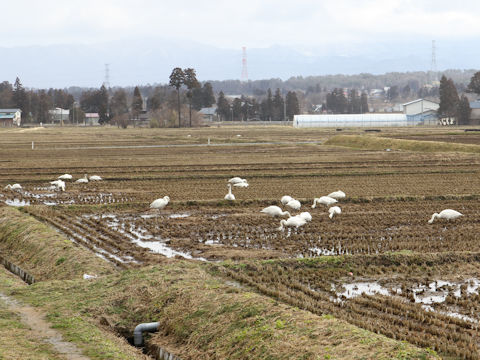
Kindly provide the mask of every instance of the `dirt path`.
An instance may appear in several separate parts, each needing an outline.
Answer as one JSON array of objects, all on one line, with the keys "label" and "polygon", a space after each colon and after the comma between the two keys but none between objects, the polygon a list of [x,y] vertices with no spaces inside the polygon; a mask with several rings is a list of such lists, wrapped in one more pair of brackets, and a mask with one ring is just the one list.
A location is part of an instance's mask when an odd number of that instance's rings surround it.
[{"label": "dirt path", "polygon": [[73,344],[65,341],[64,342],[60,333],[50,327],[51,324],[44,320],[44,316],[35,309],[31,307],[21,304],[16,300],[1,293],[0,294],[0,301],[3,301],[7,305],[8,309],[20,315],[22,322],[30,328],[32,336],[42,341],[52,344],[55,350],[69,360],[88,360],[89,358],[81,354],[81,351]]}]

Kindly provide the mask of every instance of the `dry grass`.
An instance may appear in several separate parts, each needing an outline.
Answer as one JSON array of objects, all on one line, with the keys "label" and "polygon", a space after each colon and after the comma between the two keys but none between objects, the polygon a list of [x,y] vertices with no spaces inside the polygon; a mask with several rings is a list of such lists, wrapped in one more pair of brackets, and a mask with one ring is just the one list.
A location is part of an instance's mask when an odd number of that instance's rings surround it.
[{"label": "dry grass", "polygon": [[424,152],[453,152],[480,153],[480,146],[471,144],[460,144],[448,142],[411,140],[397,139],[373,136],[373,135],[366,136],[352,135],[340,135],[329,139],[325,144],[327,145],[346,146],[361,149],[383,150],[388,148],[396,150],[402,150]]},{"label": "dry grass", "polygon": [[[183,359],[244,359],[248,358],[263,359],[322,359],[326,358],[345,359],[375,358],[380,359],[416,359],[437,358],[433,353],[362,330],[330,316],[318,316],[288,306],[240,287],[208,273],[209,266],[188,262],[176,262],[160,267],[153,267],[106,276],[93,281],[41,282],[29,288],[15,289],[15,295],[25,301],[33,302],[48,312],[50,320],[60,329],[82,346],[81,337],[66,320],[70,318],[82,323],[101,321],[105,326],[130,336],[135,325],[141,322],[160,321],[160,333],[152,335],[151,342],[163,346]],[[64,296],[51,296],[56,293]]]},{"label": "dry grass", "polygon": [[6,258],[34,276],[36,281],[59,279],[65,279],[82,278],[84,273],[95,274],[107,274],[116,271],[110,264],[96,257],[86,250],[78,247],[51,228],[14,208],[6,207],[0,207],[0,248],[2,253]]}]

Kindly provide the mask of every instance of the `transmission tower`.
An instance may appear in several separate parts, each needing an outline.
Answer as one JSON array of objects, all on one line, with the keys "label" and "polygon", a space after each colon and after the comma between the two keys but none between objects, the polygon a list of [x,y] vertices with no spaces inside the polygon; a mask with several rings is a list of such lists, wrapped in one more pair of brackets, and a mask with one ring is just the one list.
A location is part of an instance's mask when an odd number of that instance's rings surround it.
[{"label": "transmission tower", "polygon": [[436,44],[435,40],[432,40],[432,48],[431,63],[432,81],[437,82],[438,80],[437,72],[436,53]]},{"label": "transmission tower", "polygon": [[248,81],[248,76],[247,63],[246,46],[242,47],[242,69],[241,80],[244,81]]},{"label": "transmission tower", "polygon": [[107,62],[105,65],[105,76],[103,84],[104,87],[108,89],[110,86],[110,80],[109,69],[109,65]]}]

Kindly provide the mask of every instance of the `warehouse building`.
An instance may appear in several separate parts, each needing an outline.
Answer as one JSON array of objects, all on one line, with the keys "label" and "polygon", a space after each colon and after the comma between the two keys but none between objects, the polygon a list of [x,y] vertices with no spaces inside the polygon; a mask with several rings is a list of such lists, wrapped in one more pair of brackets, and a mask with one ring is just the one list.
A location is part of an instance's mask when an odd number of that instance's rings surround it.
[{"label": "warehouse building", "polygon": [[343,114],[335,115],[331,114],[325,115],[294,115],[293,126],[298,128],[311,127],[335,127],[339,128],[346,127],[379,127],[392,126],[396,127],[401,126],[407,126],[416,125],[415,123],[409,122],[406,114],[378,113],[373,114],[369,113],[367,114]]}]

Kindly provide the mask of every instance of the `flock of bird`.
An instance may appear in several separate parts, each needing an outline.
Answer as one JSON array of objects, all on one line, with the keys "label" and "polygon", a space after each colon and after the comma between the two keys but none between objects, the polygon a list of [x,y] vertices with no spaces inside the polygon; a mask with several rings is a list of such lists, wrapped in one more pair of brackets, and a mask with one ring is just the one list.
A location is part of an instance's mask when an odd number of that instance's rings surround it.
[{"label": "flock of bird", "polygon": [[[64,174],[59,176],[56,180],[50,182],[52,189],[58,190],[65,191],[66,187],[65,182],[67,180],[73,180],[73,176],[69,174]],[[75,183],[87,183],[90,181],[99,181],[103,180],[99,175],[93,175],[88,178],[86,173],[83,178],[76,180]],[[3,188],[6,190],[11,190],[18,191],[22,190],[22,186],[17,183],[12,185],[8,184]]]},{"label": "flock of bird", "polygon": [[[312,220],[312,215],[308,212],[302,212],[298,215],[292,216],[289,211],[283,211],[279,206],[273,205],[260,210],[260,211],[273,217],[278,217],[288,215],[288,219],[282,219],[280,222],[279,231],[283,231],[285,227],[292,227],[299,228]],[[312,207],[315,208],[317,204],[322,204],[329,208],[328,210],[330,219],[335,215],[341,214],[341,208],[338,206],[330,206],[338,202],[339,199],[343,199],[346,195],[343,191],[339,190],[330,194],[319,198],[315,198]],[[281,198],[280,202],[285,206],[290,208],[293,210],[300,210],[301,206],[300,201],[295,199],[288,195],[286,195]]]},{"label": "flock of bird", "polygon": [[[312,215],[308,212],[303,212],[297,215],[292,216],[289,211],[284,211],[279,206],[273,205],[260,210],[260,212],[275,217],[279,217],[288,215],[288,219],[282,219],[278,230],[281,231],[286,227],[293,227],[297,228],[312,220]],[[346,194],[343,191],[339,190],[318,198],[314,198],[312,208],[316,208],[317,205],[323,205],[328,208],[329,218],[333,220],[333,217],[342,213],[341,208],[335,204],[340,200],[345,198]],[[238,177],[233,177],[227,182],[228,192],[223,199],[230,201],[235,201],[235,196],[232,192],[232,186],[240,188],[247,188],[249,185],[246,179]],[[434,213],[428,223],[431,224],[436,219],[454,220],[464,215],[459,212],[451,209],[446,209],[438,213]],[[301,210],[301,202],[288,195],[284,195],[280,200],[281,204],[293,210]],[[53,188],[57,190],[65,191],[65,180],[73,180],[73,176],[69,174],[63,174],[55,180],[50,182]],[[162,209],[166,207],[170,201],[169,195],[162,198],[156,199],[150,204],[150,208],[155,209]],[[76,179],[75,183],[84,184],[90,181],[99,181],[103,180],[99,175],[93,175],[89,177],[85,174],[83,178]],[[22,187],[19,183],[11,184],[7,184],[4,189],[6,190],[21,191]]]},{"label": "flock of bird", "polygon": [[[284,219],[280,220],[280,225],[277,230],[283,231],[285,227],[292,227],[299,228],[312,220],[312,215],[308,212],[302,212],[298,215],[292,216],[288,210],[283,210],[280,206],[272,205],[261,210],[260,212],[273,217],[280,217],[288,215],[288,219]],[[317,205],[323,205],[328,208],[329,218],[340,215],[342,211],[338,205],[334,205],[340,200],[345,198],[346,195],[343,191],[339,190],[318,198],[314,198],[312,208],[316,208]],[[235,196],[232,192],[232,186],[241,188],[245,188],[249,186],[247,180],[239,177],[234,177],[229,179],[227,184],[228,192],[224,197],[225,200],[231,201],[235,201]],[[434,213],[428,223],[431,224],[436,218],[450,220],[463,216],[460,212],[450,209],[446,209],[438,213]],[[280,200],[281,204],[293,210],[300,210],[302,205],[301,202],[288,195],[284,195]],[[163,209],[168,205],[170,198],[167,196],[154,200],[149,206],[153,209]]]}]

